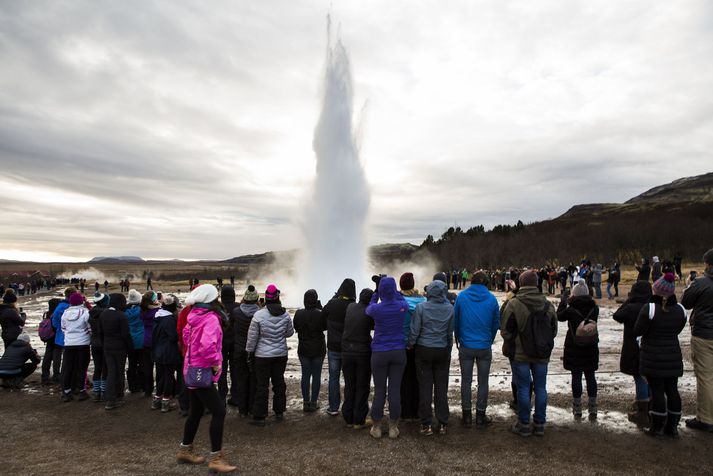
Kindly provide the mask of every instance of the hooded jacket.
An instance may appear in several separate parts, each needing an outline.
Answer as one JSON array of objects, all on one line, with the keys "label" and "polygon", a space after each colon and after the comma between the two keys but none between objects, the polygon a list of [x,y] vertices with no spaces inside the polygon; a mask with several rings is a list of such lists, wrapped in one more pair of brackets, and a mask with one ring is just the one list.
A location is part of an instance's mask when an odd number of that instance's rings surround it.
[{"label": "hooded jacket", "polygon": [[128,352],[133,349],[133,343],[129,327],[128,318],[124,312],[110,307],[102,312],[99,318],[99,336],[103,350],[106,352]]},{"label": "hooded jacket", "polygon": [[403,325],[408,305],[401,294],[397,291],[395,279],[387,275],[379,280],[378,292],[373,294],[365,313],[374,319],[374,335],[371,346],[373,352],[384,352],[396,350],[404,350],[406,345],[403,335]]},{"label": "hooded jacket", "polygon": [[236,353],[244,354],[246,351],[246,347],[249,329],[254,315],[260,308],[256,303],[242,303],[233,309],[231,316],[234,322],[234,348]]},{"label": "hooded jacket", "polygon": [[168,310],[162,309],[158,309],[155,315],[152,333],[152,359],[155,363],[168,365],[181,363],[181,356],[178,345],[177,323],[176,316]]},{"label": "hooded jacket", "polygon": [[264,358],[282,357],[287,356],[288,352],[286,339],[294,334],[294,330],[291,317],[287,311],[278,303],[268,303],[265,308],[261,309],[255,313],[250,324],[245,350],[249,353],[255,352],[255,357]]},{"label": "hooded jacket", "polygon": [[0,304],[0,325],[2,328],[2,333],[1,335],[2,339],[11,341],[16,339],[22,333],[22,329],[25,323],[25,321],[15,307],[11,305]]},{"label": "hooded jacket", "polygon": [[454,313],[453,307],[447,299],[447,289],[445,284],[440,281],[434,281],[427,286],[427,301],[417,305],[412,316],[408,343],[409,347],[416,345],[431,348],[452,348]]},{"label": "hooded jacket", "polygon": [[326,354],[326,349],[324,331],[327,330],[327,324],[321,311],[317,291],[310,289],[304,294],[304,308],[296,311],[293,324],[294,328],[298,335],[298,355],[309,358],[322,357]]},{"label": "hooded jacket", "polygon": [[634,329],[635,334],[642,337],[641,341],[639,369],[642,376],[653,378],[662,378],[679,377],[683,375],[683,361],[678,336],[685,326],[686,322],[686,315],[683,307],[675,303],[669,303],[665,312],[662,306],[662,297],[653,295],[651,301],[654,305],[654,316],[650,318],[648,305],[643,306],[637,319]]},{"label": "hooded jacket", "polygon": [[713,273],[706,271],[703,276],[698,278],[684,291],[681,302],[686,309],[693,309],[690,320],[691,326],[691,336],[707,339],[713,339]]},{"label": "hooded jacket", "polygon": [[337,352],[341,352],[341,343],[347,306],[356,301],[356,287],[353,279],[345,278],[334,297],[330,299],[323,309],[324,318],[327,324],[327,347],[329,351]]},{"label": "hooded jacket", "polygon": [[64,335],[61,324],[63,312],[69,307],[69,302],[65,299],[57,305],[52,315],[52,325],[55,330],[55,344],[59,346],[64,346]]},{"label": "hooded jacket", "polygon": [[64,335],[64,346],[79,346],[90,345],[91,339],[91,328],[89,324],[89,312],[83,304],[68,307],[64,312],[61,319],[61,328]]},{"label": "hooded jacket", "polygon": [[500,314],[497,300],[484,284],[472,284],[458,295],[454,308],[454,333],[456,341],[461,346],[468,349],[490,349],[500,327]]},{"label": "hooded jacket", "polygon": [[133,343],[133,349],[142,349],[144,344],[144,325],[140,316],[141,311],[139,305],[135,304],[128,307],[125,312],[127,317],[130,331]]},{"label": "hooded jacket", "polygon": [[574,335],[579,324],[587,318],[596,321],[598,320],[599,309],[593,298],[587,294],[583,296],[574,296],[570,298],[561,300],[557,313],[558,320],[562,322],[567,322],[568,327],[564,345],[564,350],[563,365],[566,370],[583,371],[590,371],[598,369],[599,357],[599,352],[598,343],[585,346],[577,345],[574,339]]},{"label": "hooded jacket", "polygon": [[220,376],[222,365],[222,333],[221,318],[219,314],[201,304],[197,304],[192,306],[187,318],[187,322],[183,332],[183,341],[186,346],[186,354],[183,371],[185,376],[189,366],[200,367],[214,367],[219,370],[213,375],[212,382],[217,382]]},{"label": "hooded jacket", "polygon": [[650,301],[652,294],[651,285],[646,281],[637,281],[632,287],[627,301],[618,308],[613,315],[614,320],[624,325],[622,345],[620,361],[620,371],[626,374],[636,376],[640,376],[639,369],[640,349],[637,341],[637,337],[634,331],[634,327],[641,309]]},{"label": "hooded jacket", "polygon": [[29,343],[19,340],[15,340],[7,348],[0,359],[0,371],[10,373],[19,373],[21,370],[23,365],[29,360],[34,364],[38,364],[40,359],[36,352]]},{"label": "hooded jacket", "polygon": [[360,294],[358,303],[351,303],[347,308],[344,325],[344,331],[342,335],[342,355],[371,355],[371,332],[374,328],[374,322],[372,318],[366,314],[366,309],[375,291],[367,288],[362,290]]},{"label": "hooded jacket", "polygon": [[[547,301],[545,295],[538,291],[537,287],[529,286],[525,286],[520,288],[515,296],[504,305],[501,314],[501,335],[505,342],[514,342],[515,349],[513,360],[518,362],[541,363],[548,363],[550,359],[535,359],[530,357],[525,354],[521,339],[526,327],[527,320],[531,312],[537,309],[543,309]],[[548,311],[551,321],[553,338],[557,333],[557,313],[551,304]]]}]

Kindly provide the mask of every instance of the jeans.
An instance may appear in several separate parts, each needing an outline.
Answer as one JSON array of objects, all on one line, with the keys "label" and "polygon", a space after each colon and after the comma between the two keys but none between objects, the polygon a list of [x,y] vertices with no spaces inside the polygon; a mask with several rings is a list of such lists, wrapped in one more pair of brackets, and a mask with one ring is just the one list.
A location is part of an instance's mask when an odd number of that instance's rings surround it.
[{"label": "jeans", "polygon": [[513,361],[512,365],[513,373],[516,382],[518,393],[518,418],[521,423],[529,425],[531,406],[530,389],[530,385],[534,380],[535,407],[534,422],[543,425],[546,421],[547,395],[546,384],[548,367],[548,363],[536,363]]},{"label": "jeans", "polygon": [[470,349],[461,346],[459,350],[459,359],[461,371],[461,406],[464,411],[472,411],[472,385],[474,364],[477,365],[477,393],[476,410],[483,411],[487,410],[489,387],[489,375],[492,359],[492,349]]},{"label": "jeans", "polygon": [[226,412],[224,403],[213,384],[208,388],[188,389],[189,401],[189,413],[184,428],[183,444],[188,445],[192,444],[198,429],[199,424],[206,408],[211,411],[211,419],[209,431],[212,452],[216,452],[222,450],[222,442],[224,426],[224,420]]},{"label": "jeans", "polygon": [[611,293],[611,289],[613,285],[613,283],[607,283],[607,286],[606,290],[608,298],[611,299],[613,298],[613,294]]},{"label": "jeans", "polygon": [[672,377],[668,378],[647,378],[651,391],[652,396],[651,403],[651,410],[652,414],[664,415],[668,412],[680,415],[682,406],[679,392],[677,387],[678,377]]},{"label": "jeans", "polygon": [[[317,357],[307,357],[299,355],[302,373],[301,382],[301,390],[304,403],[305,402],[317,402],[321,385],[321,372],[324,360],[324,355]],[[311,388],[311,397],[310,394],[310,386]]]},{"label": "jeans", "polygon": [[435,404],[436,418],[440,424],[447,425],[449,417],[448,396],[448,383],[450,363],[450,347],[442,348],[432,348],[416,346],[416,362],[420,394],[419,416],[422,425],[431,425],[432,419],[433,401],[435,396]]},{"label": "jeans", "polygon": [[598,299],[601,299],[602,297],[601,283],[593,283],[593,288],[595,293],[595,297]]},{"label": "jeans", "polygon": [[571,371],[572,379],[571,385],[572,389],[572,394],[574,398],[581,398],[583,393],[582,378],[582,373],[585,376],[587,388],[587,394],[589,398],[596,398],[597,394],[597,384],[594,370],[588,371],[582,371],[575,370]]},{"label": "jeans", "polygon": [[405,350],[392,350],[394,351],[376,352],[372,352],[371,359],[371,363],[374,385],[374,399],[373,397],[371,416],[374,421],[379,421],[383,418],[385,401],[387,397],[387,384],[388,386],[388,392],[389,412],[390,420],[395,421],[399,419],[401,413],[400,390],[401,382],[406,363],[406,355]]},{"label": "jeans", "polygon": [[636,401],[648,401],[650,398],[650,391],[649,386],[645,378],[639,375],[633,377],[634,379],[636,391]]},{"label": "jeans", "polygon": [[354,424],[363,425],[369,410],[368,401],[370,390],[371,371],[370,354],[343,354],[343,370],[345,383],[344,390],[344,402],[342,408],[342,414],[344,419],[347,424]]},{"label": "jeans", "polygon": [[328,392],[328,410],[334,412],[339,411],[341,402],[340,391],[340,374],[342,367],[342,360],[340,352],[328,351],[328,365],[329,369]]},{"label": "jeans", "polygon": [[269,388],[270,382],[272,382],[273,396],[273,411],[277,414],[283,414],[286,409],[286,385],[284,377],[287,361],[287,356],[279,357],[265,358],[255,357],[254,365],[256,378],[256,391],[253,409],[253,417],[256,419],[265,419],[267,414],[269,395]]},{"label": "jeans", "polygon": [[417,374],[416,361],[416,352],[414,348],[406,350],[406,365],[402,379],[400,392],[401,394],[401,418],[408,419],[414,419],[419,417],[419,382]]}]

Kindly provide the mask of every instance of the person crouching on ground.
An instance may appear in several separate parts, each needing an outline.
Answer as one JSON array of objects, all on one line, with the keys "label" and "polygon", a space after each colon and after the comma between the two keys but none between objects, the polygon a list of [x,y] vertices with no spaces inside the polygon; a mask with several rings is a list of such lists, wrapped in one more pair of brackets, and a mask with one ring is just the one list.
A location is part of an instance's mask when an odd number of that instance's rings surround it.
[{"label": "person crouching on ground", "polygon": [[156,386],[156,393],[152,402],[151,409],[159,409],[164,413],[172,410],[171,400],[174,396],[176,388],[176,380],[175,376],[177,367],[181,361],[180,351],[178,345],[177,322],[176,316],[178,307],[178,298],[174,295],[165,295],[162,300],[161,307],[155,314],[152,334],[152,359],[157,369]]},{"label": "person crouching on ground", "polygon": [[298,335],[298,355],[302,369],[301,386],[304,412],[315,412],[318,407],[318,399],[321,382],[321,372],[326,353],[326,348],[324,332],[328,328],[321,310],[321,305],[316,290],[310,289],[304,293],[304,309],[296,310],[293,326]]},{"label": "person crouching on ground", "polygon": [[[211,446],[209,461],[209,469],[214,472],[225,473],[233,471],[238,468],[227,463],[222,448],[222,442],[226,409],[216,387],[222,366],[222,322],[224,318],[224,310],[218,299],[219,295],[215,286],[206,284],[193,289],[186,300],[186,304],[192,306],[183,331],[183,341],[186,348],[186,355],[184,361],[183,375],[189,396],[189,412],[184,428],[183,438],[177,457],[178,463],[200,464],[206,460],[193,452],[193,442],[206,407],[211,412],[211,419],[209,431]],[[205,372],[210,374],[207,383]]]},{"label": "person crouching on ground", "polygon": [[0,360],[0,378],[3,382],[3,386],[8,386],[13,388],[17,388],[21,386],[24,379],[31,375],[36,369],[40,361],[36,351],[31,347],[29,335],[23,332],[6,348]]},{"label": "person crouching on ground", "polygon": [[414,347],[419,387],[419,415],[421,422],[420,434],[425,435],[432,435],[432,401],[435,394],[435,403],[436,417],[439,423],[438,433],[446,435],[449,417],[448,396],[448,384],[453,338],[454,311],[446,296],[447,288],[441,281],[432,281],[427,288],[427,301],[417,305],[411,319],[408,347]]},{"label": "person crouching on ground", "polygon": [[294,330],[291,317],[282,305],[280,299],[280,290],[273,284],[269,284],[265,292],[266,307],[258,311],[254,315],[249,328],[245,352],[254,353],[254,366],[256,377],[256,391],[253,409],[253,419],[249,423],[259,426],[264,426],[268,410],[269,386],[272,381],[273,395],[273,409],[276,421],[281,422],[284,418],[284,413],[286,409],[286,384],[284,378],[288,355],[288,351],[286,339],[294,334]]},{"label": "person crouching on ground", "polygon": [[78,401],[89,399],[85,385],[88,366],[90,361],[91,328],[89,322],[89,311],[85,305],[84,297],[80,292],[75,292],[69,298],[69,305],[63,313],[61,319],[61,327],[64,338],[64,347],[62,363],[62,401],[67,402],[73,400],[72,391],[79,390]]},{"label": "person crouching on ground", "polygon": [[641,308],[634,330],[636,336],[642,336],[640,354],[640,372],[648,381],[652,397],[650,409],[651,425],[646,434],[656,437],[667,435],[673,438],[679,437],[677,428],[681,417],[681,400],[678,388],[678,378],[683,375],[683,362],[678,336],[685,326],[686,322],[685,310],[677,303],[675,293],[675,277],[673,273],[667,273],[652,284],[653,296],[649,305]]}]

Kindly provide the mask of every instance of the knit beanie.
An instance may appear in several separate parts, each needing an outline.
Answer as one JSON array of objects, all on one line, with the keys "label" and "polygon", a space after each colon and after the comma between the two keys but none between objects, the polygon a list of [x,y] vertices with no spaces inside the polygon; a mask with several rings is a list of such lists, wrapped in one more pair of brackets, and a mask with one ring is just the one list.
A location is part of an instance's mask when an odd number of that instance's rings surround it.
[{"label": "knit beanie", "polygon": [[588,285],[587,285],[585,280],[581,279],[580,278],[578,282],[572,289],[572,296],[585,296],[590,295],[590,293]]},{"label": "knit beanie", "polygon": [[76,306],[80,305],[84,303],[84,297],[81,293],[77,292],[74,292],[69,298],[69,302],[70,306]]},{"label": "knit beanie", "polygon": [[474,273],[471,279],[471,284],[476,284],[487,285],[489,282],[489,278],[487,274],[485,272],[481,271],[476,271],[478,272]]},{"label": "knit beanie", "polygon": [[214,301],[218,298],[218,292],[215,286],[208,284],[203,284],[194,289],[189,295],[185,301],[186,305],[193,305],[199,303],[210,303]]},{"label": "knit beanie", "polygon": [[433,281],[435,281],[437,280],[445,283],[448,284],[448,280],[444,272],[439,272],[433,275]]},{"label": "knit beanie", "polygon": [[280,292],[280,290],[273,284],[269,284],[266,289],[265,293],[265,297],[266,301],[274,301],[279,300]]},{"label": "knit beanie", "polygon": [[114,310],[123,311],[126,309],[127,301],[125,296],[121,293],[113,293],[109,295],[109,307],[116,309]]},{"label": "knit beanie", "polygon": [[259,300],[259,296],[255,289],[254,285],[249,285],[243,296],[243,301],[247,303],[254,303],[258,301]]},{"label": "knit beanie", "polygon": [[164,295],[162,301],[162,308],[172,313],[173,313],[177,310],[179,302],[178,298],[174,294]]},{"label": "knit beanie", "polygon": [[415,286],[415,282],[413,273],[407,272],[402,274],[399,281],[399,285],[400,289],[405,291],[413,289]]},{"label": "knit beanie", "polygon": [[536,287],[538,283],[538,278],[537,273],[532,270],[528,270],[519,275],[519,283],[520,287]]},{"label": "knit beanie", "polygon": [[10,288],[5,290],[5,292],[3,296],[3,303],[6,304],[12,304],[16,302],[17,302],[17,297],[14,290]]},{"label": "knit beanie", "polygon": [[94,294],[94,304],[100,308],[104,308],[109,307],[110,296],[107,294],[105,294],[98,292]]},{"label": "knit beanie", "polygon": [[26,332],[22,332],[17,338],[18,341],[22,341],[26,343],[29,343],[30,341],[30,337]]},{"label": "knit beanie", "polygon": [[710,266],[713,266],[713,248],[711,248],[703,255],[703,259],[704,263]]},{"label": "knit beanie", "polygon": [[127,304],[130,305],[136,305],[140,304],[142,297],[141,293],[135,289],[131,289],[128,294]]},{"label": "knit beanie", "polygon": [[655,281],[652,287],[654,294],[664,297],[669,297],[675,294],[675,277],[673,273],[665,273],[662,277]]}]

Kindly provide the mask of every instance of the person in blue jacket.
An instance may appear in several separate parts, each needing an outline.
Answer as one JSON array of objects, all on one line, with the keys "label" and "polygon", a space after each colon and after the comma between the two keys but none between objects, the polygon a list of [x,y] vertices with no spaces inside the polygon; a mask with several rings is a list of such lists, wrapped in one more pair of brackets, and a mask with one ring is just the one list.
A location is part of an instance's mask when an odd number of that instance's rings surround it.
[{"label": "person in blue jacket", "polygon": [[144,376],[142,364],[143,359],[144,333],[145,331],[143,322],[140,316],[141,311],[140,307],[142,296],[137,290],[131,289],[128,294],[127,305],[125,313],[127,317],[131,336],[133,344],[133,348],[128,352],[127,384],[131,393],[138,393],[143,391],[143,386]]},{"label": "person in blue jacket", "polygon": [[477,366],[477,374],[478,384],[476,406],[476,427],[482,427],[490,423],[491,419],[486,415],[489,387],[489,375],[492,359],[492,345],[500,327],[500,315],[498,303],[493,294],[487,289],[488,277],[486,273],[479,271],[473,274],[470,286],[459,294],[455,303],[455,316],[454,331],[455,341],[459,351],[459,359],[461,371],[461,389],[462,419],[464,426],[468,427],[472,426],[472,385],[474,362]]},{"label": "person in blue jacket", "polygon": [[55,343],[53,350],[52,362],[55,369],[60,369],[63,355],[64,343],[64,334],[61,327],[61,318],[64,312],[69,306],[69,296],[76,291],[76,287],[69,287],[64,290],[64,300],[59,303],[52,314],[52,326],[55,331],[54,341]]},{"label": "person in blue jacket", "polygon": [[[408,349],[406,351],[407,360],[401,384],[401,419],[406,420],[414,420],[419,418],[419,383],[417,375],[415,351],[415,348]],[[408,308],[404,317],[404,338],[405,342],[408,340],[412,314],[418,304],[426,301],[425,296],[421,295],[415,287],[415,279],[413,273],[407,272],[402,274],[399,281],[400,293],[408,304]]]}]

